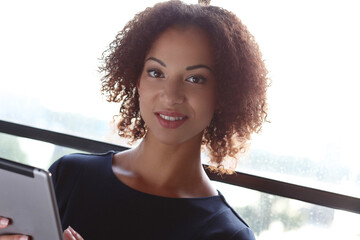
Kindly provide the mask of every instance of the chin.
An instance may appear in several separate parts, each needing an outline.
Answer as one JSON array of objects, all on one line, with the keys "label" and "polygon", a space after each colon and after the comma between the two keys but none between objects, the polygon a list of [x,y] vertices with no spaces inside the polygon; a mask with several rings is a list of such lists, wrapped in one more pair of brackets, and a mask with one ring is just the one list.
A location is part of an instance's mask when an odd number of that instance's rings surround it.
[{"label": "chin", "polygon": [[174,146],[182,144],[188,141],[185,140],[187,139],[178,139],[180,138],[165,136],[167,137],[159,137],[157,138],[159,142],[165,145]]},{"label": "chin", "polygon": [[171,134],[171,133],[155,135],[155,138],[161,143],[165,145],[172,146],[180,145],[184,144],[189,143],[194,146],[198,143],[200,148],[202,136],[202,132],[196,135],[187,136],[176,134]]}]

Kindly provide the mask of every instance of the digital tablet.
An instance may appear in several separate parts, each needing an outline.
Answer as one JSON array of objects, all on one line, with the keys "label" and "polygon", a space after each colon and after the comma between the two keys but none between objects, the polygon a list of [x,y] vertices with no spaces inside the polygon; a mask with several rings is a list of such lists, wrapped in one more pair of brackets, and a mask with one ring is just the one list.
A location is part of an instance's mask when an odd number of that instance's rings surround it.
[{"label": "digital tablet", "polygon": [[0,235],[9,234],[22,234],[32,236],[32,240],[63,240],[63,236],[58,211],[56,200],[50,173],[44,170],[0,158],[0,216],[6,217],[11,219],[11,224],[8,228],[0,229]]}]

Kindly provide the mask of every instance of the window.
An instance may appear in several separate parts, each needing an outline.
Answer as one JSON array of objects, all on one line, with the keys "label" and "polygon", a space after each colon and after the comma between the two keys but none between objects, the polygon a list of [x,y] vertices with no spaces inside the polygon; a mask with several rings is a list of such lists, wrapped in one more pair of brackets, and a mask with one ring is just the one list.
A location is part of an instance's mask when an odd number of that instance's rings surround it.
[{"label": "window", "polygon": [[[360,197],[360,160],[357,153],[357,138],[360,134],[360,114],[358,110],[360,82],[357,70],[360,65],[360,16],[357,10],[360,4],[355,0],[288,1],[284,0],[220,1],[213,0],[211,4],[221,6],[236,13],[254,35],[261,48],[273,82],[269,90],[269,123],[265,124],[262,133],[254,136],[250,152],[241,158],[237,170],[257,175],[352,196]],[[92,139],[126,145],[126,141],[119,139],[112,122],[113,115],[118,113],[119,105],[105,102],[100,93],[100,76],[97,69],[101,55],[116,34],[135,13],[157,2],[135,0],[125,3],[121,1],[71,1],[51,2],[43,0],[23,1],[5,1],[0,3],[0,16],[2,36],[0,43],[0,119]],[[359,223],[359,215],[338,210],[330,209],[237,187],[232,187],[214,182],[230,202],[252,226],[259,239],[270,239],[276,234],[287,239],[301,239],[318,234],[328,239],[338,239],[344,223]],[[33,165],[45,168],[60,155],[78,150],[64,149],[49,144],[18,138],[0,133],[1,149],[16,149],[13,153],[9,150],[0,151],[0,157],[15,158]],[[355,224],[347,228],[346,239],[358,239],[360,232]],[[42,149],[43,157],[34,157],[34,150],[37,146]],[[264,213],[259,213],[259,209],[264,209]]]}]

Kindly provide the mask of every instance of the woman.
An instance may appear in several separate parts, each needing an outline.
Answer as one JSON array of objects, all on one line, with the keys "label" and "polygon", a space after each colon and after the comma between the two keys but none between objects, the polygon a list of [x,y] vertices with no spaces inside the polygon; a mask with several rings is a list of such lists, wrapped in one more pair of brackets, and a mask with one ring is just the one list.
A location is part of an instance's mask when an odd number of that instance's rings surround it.
[{"label": "woman", "polygon": [[[267,72],[257,45],[245,26],[231,13],[218,7],[199,5],[186,5],[176,0],[158,4],[136,15],[117,36],[104,55],[102,90],[110,101],[121,102],[119,129],[119,135],[134,140],[143,139],[138,146],[128,151],[86,155],[76,154],[63,157],[51,166],[57,199],[66,239],[254,239],[254,235],[247,225],[226,202],[223,196],[213,188],[201,164],[201,147],[205,147],[210,156],[214,171],[225,172],[225,160],[233,160],[238,152],[244,149],[251,133],[259,131],[266,116],[266,104]],[[4,236],[0,239],[17,239]],[[81,236],[68,226],[72,226]]]}]

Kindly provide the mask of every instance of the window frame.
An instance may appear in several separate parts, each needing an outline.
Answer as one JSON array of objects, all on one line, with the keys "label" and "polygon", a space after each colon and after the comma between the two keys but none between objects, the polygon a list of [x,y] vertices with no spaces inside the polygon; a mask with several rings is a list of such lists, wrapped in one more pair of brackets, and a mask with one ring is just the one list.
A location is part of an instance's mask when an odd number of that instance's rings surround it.
[{"label": "window frame", "polygon": [[[245,173],[237,171],[231,175],[219,175],[216,173],[209,171],[206,164],[203,164],[208,175],[211,180],[259,191],[266,193],[284,197],[335,209],[347,211],[360,214],[360,198],[353,197],[319,189],[307,187],[303,186]],[[88,152],[105,152],[110,150],[121,151],[128,149],[127,147],[89,139],[52,131],[28,126],[11,122],[0,120],[0,132],[3,133],[45,142],[61,146]]]}]

